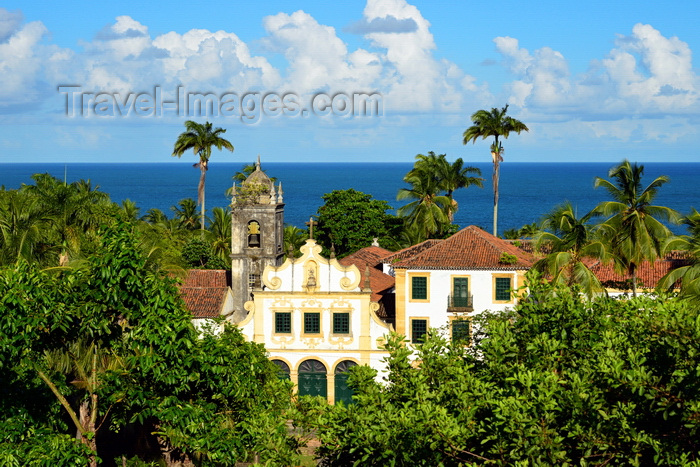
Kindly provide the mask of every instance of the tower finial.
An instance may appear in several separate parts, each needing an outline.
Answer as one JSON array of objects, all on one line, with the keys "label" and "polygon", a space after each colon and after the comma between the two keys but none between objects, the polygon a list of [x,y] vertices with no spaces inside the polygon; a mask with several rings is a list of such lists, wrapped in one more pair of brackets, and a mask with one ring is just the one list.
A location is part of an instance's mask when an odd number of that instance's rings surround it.
[{"label": "tower finial", "polygon": [[257,170],[261,170],[261,166],[260,155],[259,153],[257,156],[256,168]]}]

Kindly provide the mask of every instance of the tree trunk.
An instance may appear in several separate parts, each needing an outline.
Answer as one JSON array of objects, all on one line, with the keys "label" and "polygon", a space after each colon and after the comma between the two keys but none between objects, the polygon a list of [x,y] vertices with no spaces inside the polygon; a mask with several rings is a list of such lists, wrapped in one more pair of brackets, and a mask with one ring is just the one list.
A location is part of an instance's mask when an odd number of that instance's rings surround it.
[{"label": "tree trunk", "polygon": [[201,208],[201,213],[200,224],[202,236],[204,235],[205,225],[205,182],[207,167],[207,163],[201,160],[199,165],[201,173],[198,188],[198,200],[200,204]]},{"label": "tree trunk", "polygon": [[[90,400],[85,400],[80,403],[79,412],[80,423],[84,430],[81,434],[79,430],[77,436],[81,442],[91,449],[95,453],[97,452],[97,448],[94,416],[97,410],[97,394],[92,394]],[[97,467],[97,461],[95,455],[91,455],[89,458],[89,467]],[[91,439],[88,438],[88,434],[92,435]],[[90,410],[92,404],[92,411]]]},{"label": "tree trunk", "polygon": [[498,205],[499,197],[499,160],[500,154],[496,153],[494,160],[493,186],[494,192],[494,199],[493,222],[493,235],[497,236]]},{"label": "tree trunk", "polygon": [[[91,394],[91,400],[82,402],[79,409],[79,413],[77,415],[66,398],[60,392],[56,386],[43,371],[37,370],[38,375],[49,387],[66,411],[67,411],[77,430],[76,438],[95,452],[97,451],[96,444],[95,430],[97,411],[97,394]],[[88,458],[90,467],[96,467],[97,463],[95,455],[93,455]],[[92,402],[92,414],[88,411]],[[91,434],[92,439],[88,439],[88,434]],[[93,358],[93,367],[96,362]]]}]

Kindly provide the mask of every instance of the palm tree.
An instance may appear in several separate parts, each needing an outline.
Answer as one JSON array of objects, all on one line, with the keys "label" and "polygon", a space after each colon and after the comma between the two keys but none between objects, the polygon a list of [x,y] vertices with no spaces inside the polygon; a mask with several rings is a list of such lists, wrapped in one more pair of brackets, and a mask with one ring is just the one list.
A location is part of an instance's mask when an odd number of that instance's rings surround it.
[{"label": "palm tree", "polygon": [[199,158],[199,162],[193,165],[199,168],[201,173],[198,188],[198,203],[201,207],[201,223],[200,223],[202,234],[205,229],[205,179],[212,148],[215,147],[219,150],[227,149],[233,152],[234,148],[232,144],[220,136],[227,131],[221,128],[217,128],[213,129],[210,122],[202,124],[189,120],[185,122],[186,131],[180,134],[175,143],[172,156],[180,157],[187,151],[191,149]]},{"label": "palm tree", "polygon": [[40,209],[51,219],[53,226],[50,233],[58,237],[56,241],[60,247],[59,266],[66,266],[72,258],[79,256],[82,241],[95,237],[100,224],[106,223],[110,221],[107,208],[112,205],[108,194],[99,191],[99,186],[92,186],[90,181],[81,180],[69,184],[45,173],[32,175],[35,185],[23,185],[21,191],[29,193],[37,197]]},{"label": "palm tree", "polygon": [[689,264],[684,265],[674,269],[661,278],[657,287],[660,291],[672,289],[679,280],[681,284],[680,296],[700,303],[700,214],[697,210],[693,208],[690,214],[683,219],[683,223],[687,225],[691,235],[687,235],[676,237],[671,237],[664,246],[664,251],[677,250],[685,251],[688,256]]},{"label": "palm tree", "polygon": [[[258,160],[257,164],[254,162],[250,164],[246,164],[241,171],[237,172],[233,177],[233,180],[240,183],[244,182],[256,169],[260,162],[260,158],[258,155]],[[273,183],[278,180],[274,177],[270,177],[270,179]],[[266,171],[261,169],[264,173]]]},{"label": "palm tree", "polygon": [[[445,191],[445,195],[450,201],[446,213],[451,223],[453,221],[454,215],[458,208],[458,203],[453,197],[454,191],[461,188],[466,188],[473,185],[483,188],[483,179],[478,177],[481,173],[480,169],[472,167],[464,167],[464,161],[460,158],[456,159],[452,164],[448,162],[445,154],[436,155],[432,150],[426,155],[418,154],[413,168],[409,173],[425,172],[425,177],[433,177],[440,191]],[[478,175],[476,177],[470,174]]]},{"label": "palm tree", "polygon": [[509,229],[505,230],[503,234],[503,238],[513,240],[521,239],[526,238],[532,238],[540,233],[540,226],[538,226],[536,222],[531,223],[523,225],[520,229]]},{"label": "palm tree", "polygon": [[[77,438],[94,451],[97,451],[97,434],[107,414],[100,414],[100,404],[104,405],[104,401],[100,400],[98,394],[105,374],[109,372],[124,371],[124,361],[112,352],[101,348],[97,342],[84,339],[80,339],[70,343],[67,348],[45,352],[43,364],[46,368],[37,367],[38,376],[46,383],[65,409],[73,422],[77,432]],[[55,376],[61,377],[70,383],[81,397],[76,398],[79,402],[77,410],[60,391],[59,386],[50,378],[55,375],[45,369],[56,372]],[[97,466],[97,462],[92,455],[89,459],[89,466]]]},{"label": "palm tree", "polygon": [[285,257],[289,257],[290,249],[295,258],[300,250],[300,249],[305,243],[309,236],[308,231],[299,228],[293,225],[285,225],[283,238],[284,240],[284,245]]},{"label": "palm tree", "polygon": [[413,201],[397,209],[397,215],[405,218],[407,227],[416,229],[420,235],[421,241],[440,233],[449,223],[449,218],[447,214],[452,204],[448,197],[440,194],[441,190],[439,180],[428,171],[412,170],[404,177],[404,181],[410,184],[411,188],[401,188],[397,195],[397,200],[413,199]]},{"label": "palm tree", "polygon": [[174,218],[178,220],[183,228],[187,230],[196,230],[198,222],[196,210],[197,204],[192,198],[185,198],[179,202],[176,206],[170,206],[174,214]]},{"label": "palm tree", "polygon": [[507,105],[501,109],[492,108],[490,112],[485,110],[480,110],[474,113],[471,117],[473,125],[466,130],[463,134],[463,145],[471,141],[475,143],[478,138],[484,139],[493,136],[495,140],[491,146],[491,152],[493,164],[494,215],[493,224],[493,236],[497,235],[498,200],[499,194],[498,186],[499,182],[499,172],[500,164],[503,160],[502,156],[504,151],[502,145],[499,141],[500,136],[507,139],[511,131],[518,134],[522,131],[529,131],[528,127],[522,122],[506,115],[508,107]]},{"label": "palm tree", "polygon": [[134,202],[129,199],[124,199],[119,207],[121,213],[128,222],[136,222],[139,218],[139,213],[140,209]]},{"label": "palm tree", "polygon": [[167,217],[160,209],[156,208],[150,208],[145,215],[141,217],[141,221],[142,220],[150,224],[155,224],[166,221]]},{"label": "palm tree", "polygon": [[[416,199],[410,204],[398,209],[397,214],[406,217],[407,226],[411,226],[421,241],[431,236],[445,231],[445,227],[453,221],[454,214],[458,208],[458,203],[452,198],[455,190],[473,185],[482,186],[482,179],[471,174],[480,175],[480,170],[473,167],[464,167],[461,157],[452,163],[448,162],[445,154],[436,155],[432,150],[427,155],[417,154],[413,169],[404,176],[404,181],[412,185],[411,189],[401,188],[396,199]],[[443,209],[444,215],[437,213],[437,209]]]},{"label": "palm tree", "polygon": [[568,202],[556,208],[546,216],[542,223],[541,230],[537,235],[535,241],[537,250],[545,250],[548,254],[534,265],[534,269],[546,274],[550,278],[552,283],[564,285],[570,287],[576,284],[580,285],[585,293],[590,297],[597,293],[605,293],[605,289],[592,271],[588,267],[586,259],[606,260],[606,250],[603,242],[595,236],[594,229],[588,222],[598,214],[595,210],[588,213],[582,217],[578,218],[572,205]]},{"label": "palm tree", "polygon": [[31,262],[37,261],[43,264],[47,261],[47,255],[52,249],[46,240],[44,233],[51,227],[51,220],[38,205],[38,199],[29,193],[25,193],[14,190],[6,192],[2,190],[0,198],[0,265],[11,265],[21,258]]},{"label": "palm tree", "polygon": [[209,229],[211,248],[215,255],[225,262],[230,264],[232,225],[231,211],[220,207],[215,207],[212,212],[212,216],[209,220]]},{"label": "palm tree", "polygon": [[658,193],[658,189],[670,179],[666,176],[661,176],[652,181],[646,188],[642,188],[643,165],[632,164],[625,159],[620,165],[611,169],[608,175],[614,182],[597,177],[594,184],[595,188],[604,187],[614,200],[600,203],[596,208],[597,212],[604,216],[610,216],[601,226],[601,230],[608,242],[618,269],[627,271],[632,280],[633,296],[636,296],[637,272],[638,265],[645,260],[653,262],[660,255],[664,242],[672,235],[670,231],[659,219],[666,220],[675,223],[679,223],[680,215],[676,211],[667,207],[651,205]]},{"label": "palm tree", "polygon": [[[483,178],[480,177],[481,173],[480,169],[470,166],[464,167],[462,158],[458,158],[451,164],[443,158],[441,165],[441,176],[443,189],[446,191],[446,195],[451,201],[451,207],[449,215],[452,222],[454,214],[458,209],[458,205],[457,201],[453,199],[453,194],[455,190],[462,188],[467,188],[473,185],[483,189]],[[471,176],[472,173],[477,176]]]}]

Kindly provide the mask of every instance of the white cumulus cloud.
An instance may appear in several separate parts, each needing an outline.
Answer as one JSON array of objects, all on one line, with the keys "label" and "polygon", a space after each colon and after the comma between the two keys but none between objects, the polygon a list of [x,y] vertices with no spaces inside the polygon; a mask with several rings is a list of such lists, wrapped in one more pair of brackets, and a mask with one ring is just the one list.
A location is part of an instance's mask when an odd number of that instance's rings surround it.
[{"label": "white cumulus cloud", "polygon": [[577,114],[584,118],[621,118],[631,115],[655,117],[659,115],[697,113],[698,95],[700,88],[700,80],[693,70],[691,50],[687,44],[676,37],[667,38],[650,25],[636,24],[630,36],[617,36],[614,48],[601,60],[593,60],[589,70],[579,76],[571,76],[565,56],[549,47],[540,48],[532,53],[520,47],[517,39],[509,37],[498,37],[494,39],[497,51],[502,55],[504,65],[516,78],[510,85],[509,102],[522,107],[532,114],[549,113]]}]

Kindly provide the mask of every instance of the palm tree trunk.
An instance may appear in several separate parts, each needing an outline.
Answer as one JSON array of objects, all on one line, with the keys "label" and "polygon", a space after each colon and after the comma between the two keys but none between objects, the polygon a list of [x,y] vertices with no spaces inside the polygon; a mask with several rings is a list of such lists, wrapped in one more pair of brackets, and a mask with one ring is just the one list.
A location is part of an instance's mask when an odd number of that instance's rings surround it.
[{"label": "palm tree trunk", "polygon": [[498,188],[499,180],[499,160],[500,154],[496,153],[495,155],[494,164],[493,180],[494,198],[493,223],[493,235],[497,237],[498,206],[499,196],[499,186]]},{"label": "palm tree trunk", "polygon": [[[90,400],[84,400],[80,403],[79,410],[79,415],[81,423],[85,431],[84,433],[79,433],[79,438],[81,442],[90,448],[93,452],[97,452],[97,444],[95,428],[95,417],[97,410],[97,395],[92,393]],[[97,462],[94,454],[89,457],[89,467],[97,467]],[[92,437],[85,436],[85,433],[93,433]]]},{"label": "palm tree trunk", "polygon": [[205,181],[207,168],[206,166],[206,162],[200,162],[200,169],[201,173],[198,188],[198,200],[200,204],[201,208],[201,212],[200,225],[202,233],[202,237],[204,235],[205,225]]},{"label": "palm tree trunk", "polygon": [[631,273],[632,283],[632,287],[633,297],[637,297],[637,281],[636,264],[632,263],[629,268],[629,272]]},{"label": "palm tree trunk", "polygon": [[494,142],[492,146],[492,153],[494,167],[493,172],[494,207],[493,222],[493,235],[497,236],[498,205],[499,195],[499,174],[501,155],[501,149],[499,144],[498,133],[494,137]]}]

